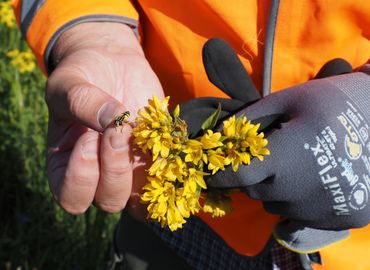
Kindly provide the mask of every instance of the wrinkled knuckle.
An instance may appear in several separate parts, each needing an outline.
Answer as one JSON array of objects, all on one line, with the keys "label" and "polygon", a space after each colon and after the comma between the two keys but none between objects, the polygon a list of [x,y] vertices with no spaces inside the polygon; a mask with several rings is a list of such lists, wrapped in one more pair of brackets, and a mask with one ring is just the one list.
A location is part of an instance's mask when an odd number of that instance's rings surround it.
[{"label": "wrinkled knuckle", "polygon": [[78,188],[85,188],[87,189],[94,188],[94,183],[92,182],[90,177],[80,176],[73,178],[72,183],[74,185]]},{"label": "wrinkled knuckle", "polygon": [[95,173],[90,173],[85,171],[85,174],[79,173],[74,172],[72,173],[67,170],[66,173],[66,178],[70,179],[71,185],[72,186],[79,189],[88,189],[95,188],[95,181],[92,179],[97,179],[98,177],[99,176]]},{"label": "wrinkled knuckle", "polygon": [[131,168],[131,166],[110,166],[104,168],[104,177],[107,181],[112,183],[113,184],[117,182],[122,180],[129,171]]},{"label": "wrinkled knuckle", "polygon": [[84,111],[87,107],[87,105],[91,96],[91,93],[89,85],[83,84],[79,84],[79,85],[72,87],[67,93],[67,102],[69,106],[69,111],[70,111],[72,115],[77,116],[84,112]]}]

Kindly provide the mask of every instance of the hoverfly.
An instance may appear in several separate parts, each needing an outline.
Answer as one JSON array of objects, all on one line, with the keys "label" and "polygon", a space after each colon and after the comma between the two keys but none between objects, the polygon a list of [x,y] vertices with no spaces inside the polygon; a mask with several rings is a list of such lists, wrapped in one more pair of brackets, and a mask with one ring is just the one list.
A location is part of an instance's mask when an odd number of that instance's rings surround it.
[{"label": "hoverfly", "polygon": [[[124,123],[128,123],[128,118],[130,117],[130,113],[131,112],[127,111],[125,112],[124,112],[115,118],[114,123],[114,125],[116,129],[121,126],[122,128],[123,124]],[[122,132],[122,129],[121,130]]]}]

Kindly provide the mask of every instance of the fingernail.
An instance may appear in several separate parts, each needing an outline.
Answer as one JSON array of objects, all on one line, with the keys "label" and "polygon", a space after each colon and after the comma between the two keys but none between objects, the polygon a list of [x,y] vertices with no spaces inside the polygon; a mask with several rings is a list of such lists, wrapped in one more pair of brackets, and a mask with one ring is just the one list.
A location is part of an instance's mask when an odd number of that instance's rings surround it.
[{"label": "fingernail", "polygon": [[114,118],[114,115],[117,109],[117,104],[113,102],[108,102],[104,104],[103,104],[99,110],[97,114],[97,120],[101,127],[104,129],[110,124],[111,124]]},{"label": "fingernail", "polygon": [[90,140],[82,144],[82,153],[84,158],[87,159],[96,159],[97,157],[97,147],[98,149],[97,141],[95,140]]},{"label": "fingernail", "polygon": [[122,151],[126,150],[128,146],[127,142],[127,138],[119,131],[115,132],[110,136],[109,141],[110,143],[112,148],[117,151]]}]

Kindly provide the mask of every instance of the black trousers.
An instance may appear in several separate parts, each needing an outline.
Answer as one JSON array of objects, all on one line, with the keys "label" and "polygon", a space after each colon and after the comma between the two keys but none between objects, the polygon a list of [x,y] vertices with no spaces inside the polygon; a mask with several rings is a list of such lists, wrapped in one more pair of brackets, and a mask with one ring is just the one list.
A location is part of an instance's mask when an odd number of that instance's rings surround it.
[{"label": "black trousers", "polygon": [[148,226],[143,223],[136,220],[126,213],[123,213],[120,221],[116,228],[113,242],[117,262],[113,270],[170,270],[174,269],[179,270],[187,270],[192,269],[185,261],[167,246],[165,242],[158,237]]},{"label": "black trousers", "polygon": [[[182,270],[193,269],[178,253],[173,251],[165,240],[159,237],[158,226],[149,226],[132,218],[129,214],[123,213],[120,221],[116,228],[115,232],[113,248],[114,252],[112,263],[109,265],[108,270],[147,270],[158,269],[162,270],[171,269]],[[206,246],[201,243],[207,239],[199,235],[199,230],[194,239],[193,235],[197,230],[196,225],[194,222],[183,229],[183,232],[187,231],[187,233],[181,234],[180,241],[176,243],[182,245],[185,241],[192,244],[185,249],[187,251],[194,249],[199,252],[196,246],[201,247],[203,251],[206,251],[206,261],[201,257],[188,261],[196,265],[196,269],[215,269],[219,270],[230,269],[257,270],[269,270],[273,269],[288,270],[312,270],[311,263],[319,260],[313,260],[305,255],[299,255],[286,250],[272,239],[269,244],[266,245],[265,250],[255,257],[241,257],[235,258],[235,252],[226,247],[226,243],[222,242],[217,245],[218,255],[214,256],[214,242],[207,242]],[[205,232],[215,242],[218,236],[214,235],[208,228]],[[164,235],[167,240],[168,234]],[[310,254],[310,256],[317,255],[319,254]],[[208,254],[209,250],[213,255]],[[179,247],[175,244],[174,248]]]}]

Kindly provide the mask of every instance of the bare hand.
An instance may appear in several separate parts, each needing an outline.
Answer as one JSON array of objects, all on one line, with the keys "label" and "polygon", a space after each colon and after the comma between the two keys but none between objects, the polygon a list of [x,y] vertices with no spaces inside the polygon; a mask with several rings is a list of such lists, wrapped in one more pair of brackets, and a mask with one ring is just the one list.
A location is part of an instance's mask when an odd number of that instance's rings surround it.
[{"label": "bare hand", "polygon": [[134,121],[138,109],[143,107],[153,95],[162,97],[163,93],[160,83],[145,58],[142,50],[131,29],[123,24],[113,23],[86,23],[75,26],[62,34],[53,50],[53,55],[58,63],[47,84],[46,99],[49,109],[49,126],[47,167],[51,191],[56,199],[65,210],[73,214],[83,213],[94,201],[97,206],[108,212],[118,212],[124,208],[132,192],[133,178],[137,187],[145,182],[145,158],[132,154],[130,125],[126,124],[116,131],[112,123],[115,117],[126,111],[131,111],[130,121]]}]

